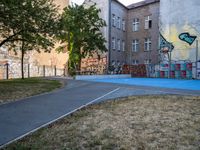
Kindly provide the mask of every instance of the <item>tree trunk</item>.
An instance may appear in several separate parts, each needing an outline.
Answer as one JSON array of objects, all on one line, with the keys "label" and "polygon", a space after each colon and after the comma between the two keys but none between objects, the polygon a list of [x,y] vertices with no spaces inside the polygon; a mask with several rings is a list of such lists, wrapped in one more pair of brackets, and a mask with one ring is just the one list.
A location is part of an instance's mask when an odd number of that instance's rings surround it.
[{"label": "tree trunk", "polygon": [[81,59],[82,61],[81,57],[78,63],[78,71],[81,71]]},{"label": "tree trunk", "polygon": [[24,49],[24,41],[22,41],[21,54],[21,78],[24,79],[24,54],[25,50]]},{"label": "tree trunk", "polygon": [[77,65],[78,65],[77,69],[78,67],[78,71],[81,71],[81,65],[82,57],[81,52],[81,48],[79,48],[79,61]]}]

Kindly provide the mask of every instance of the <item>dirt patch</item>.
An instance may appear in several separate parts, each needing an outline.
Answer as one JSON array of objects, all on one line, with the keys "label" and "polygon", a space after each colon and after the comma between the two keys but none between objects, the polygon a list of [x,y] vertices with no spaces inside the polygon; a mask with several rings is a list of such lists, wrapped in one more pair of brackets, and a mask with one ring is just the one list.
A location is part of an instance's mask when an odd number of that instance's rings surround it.
[{"label": "dirt patch", "polygon": [[121,100],[113,101],[91,106],[75,113],[49,126],[48,128],[42,129],[32,135],[25,138],[18,142],[9,145],[6,149],[128,149],[126,150],[135,149],[153,149],[151,150],[160,149],[200,149],[200,97],[163,96],[139,96],[135,97],[124,98]]}]

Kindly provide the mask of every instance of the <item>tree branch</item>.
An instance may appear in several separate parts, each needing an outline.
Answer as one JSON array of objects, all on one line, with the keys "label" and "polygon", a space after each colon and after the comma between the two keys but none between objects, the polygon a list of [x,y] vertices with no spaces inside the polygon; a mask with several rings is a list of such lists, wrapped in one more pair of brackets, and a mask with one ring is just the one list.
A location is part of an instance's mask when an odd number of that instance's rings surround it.
[{"label": "tree branch", "polygon": [[3,40],[3,41],[0,42],[0,47],[4,45],[5,43],[11,41],[16,41],[12,38],[14,37],[20,33],[22,32],[22,30],[18,32],[17,32]]}]

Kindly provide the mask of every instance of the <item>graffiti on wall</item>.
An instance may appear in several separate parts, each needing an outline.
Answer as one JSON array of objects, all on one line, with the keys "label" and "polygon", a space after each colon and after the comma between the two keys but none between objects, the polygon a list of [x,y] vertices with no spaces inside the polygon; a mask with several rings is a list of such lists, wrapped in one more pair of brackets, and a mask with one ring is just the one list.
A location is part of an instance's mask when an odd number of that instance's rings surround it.
[{"label": "graffiti on wall", "polygon": [[194,44],[193,43],[197,37],[198,36],[193,36],[191,35],[187,32],[183,33],[182,32],[179,36],[179,39],[183,41],[188,43],[190,45]]},{"label": "graffiti on wall", "polygon": [[[171,1],[173,0],[161,0],[160,3],[160,15],[159,30],[162,35],[168,40],[173,43],[175,47],[171,54],[172,61],[180,61],[180,60],[196,62],[196,45],[194,44],[196,40],[200,41],[200,17],[197,17],[200,12],[200,1],[198,0],[187,1],[179,0]],[[198,37],[195,39],[194,35]],[[200,48],[198,52],[200,53]],[[183,14],[185,15],[180,15]],[[200,55],[199,58],[200,60]]]},{"label": "graffiti on wall", "polygon": [[81,66],[81,70],[82,72],[87,71],[92,71],[99,74],[103,74],[105,72],[106,68],[107,61],[107,57],[103,57],[99,58],[86,58],[82,59]]},{"label": "graffiti on wall", "polygon": [[162,35],[161,33],[160,36],[160,41],[159,45],[160,49],[160,58],[163,63],[168,63],[169,61],[169,52],[171,52],[174,48],[173,44],[167,41]]}]

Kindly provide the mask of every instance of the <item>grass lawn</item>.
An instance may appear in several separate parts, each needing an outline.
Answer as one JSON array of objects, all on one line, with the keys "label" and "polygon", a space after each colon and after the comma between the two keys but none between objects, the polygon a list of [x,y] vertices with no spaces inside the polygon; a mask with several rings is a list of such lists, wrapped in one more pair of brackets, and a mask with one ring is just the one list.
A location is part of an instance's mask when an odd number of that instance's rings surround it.
[{"label": "grass lawn", "polygon": [[153,149],[151,150],[160,149],[192,149],[190,150],[200,149],[200,97],[163,96],[141,96],[135,97],[124,98],[120,101],[117,100],[90,106],[75,113],[47,127],[42,129],[23,139],[8,146],[4,149],[33,149],[60,150],[64,149],[68,150],[81,149],[122,149],[126,150],[135,149]]},{"label": "grass lawn", "polygon": [[13,101],[17,99],[23,98],[34,95],[40,94],[42,93],[51,91],[62,86],[62,85],[59,81],[43,79],[41,78],[31,78],[27,79],[23,79],[25,80],[20,79],[6,80],[0,80],[0,104],[7,102]]}]

